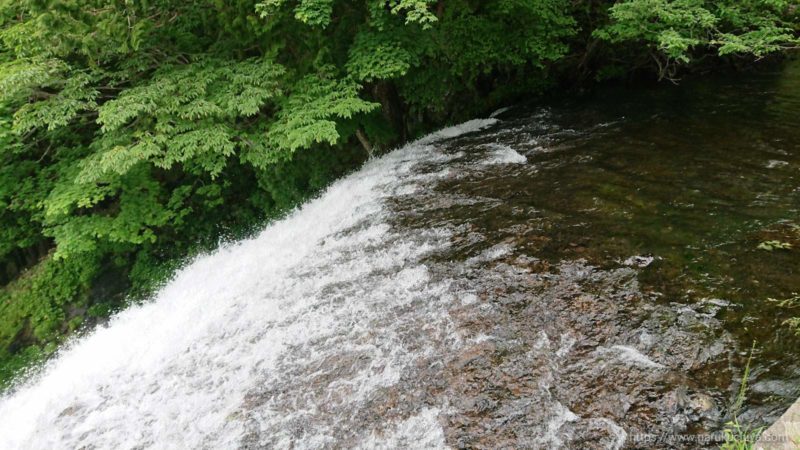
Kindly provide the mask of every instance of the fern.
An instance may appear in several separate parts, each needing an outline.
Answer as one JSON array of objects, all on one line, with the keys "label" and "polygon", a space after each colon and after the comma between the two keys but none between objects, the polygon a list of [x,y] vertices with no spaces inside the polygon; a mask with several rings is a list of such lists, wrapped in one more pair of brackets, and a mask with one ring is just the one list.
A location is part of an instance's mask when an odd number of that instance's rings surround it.
[{"label": "fern", "polygon": [[333,145],[339,142],[341,135],[337,128],[339,121],[353,119],[356,115],[370,112],[378,107],[376,103],[365,101],[359,97],[359,84],[349,79],[338,79],[326,74],[306,76],[295,84],[291,93],[281,100],[275,120],[268,129],[264,144],[249,148],[243,159],[257,167],[265,167],[270,164],[287,159],[298,149],[310,147],[315,144],[324,144]]},{"label": "fern", "polygon": [[396,37],[402,37],[401,33],[394,34],[378,33],[371,31],[367,31],[357,34],[349,52],[349,59],[347,63],[347,70],[356,80],[369,82],[378,79],[389,79],[403,77],[412,66],[418,66],[420,62],[419,50],[408,42],[399,41]]}]

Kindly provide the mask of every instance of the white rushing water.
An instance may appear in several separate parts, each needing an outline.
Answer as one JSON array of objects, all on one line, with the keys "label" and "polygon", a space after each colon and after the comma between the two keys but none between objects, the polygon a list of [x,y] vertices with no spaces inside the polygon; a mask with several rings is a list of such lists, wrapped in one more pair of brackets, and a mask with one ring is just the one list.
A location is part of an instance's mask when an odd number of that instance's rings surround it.
[{"label": "white rushing water", "polygon": [[436,140],[483,128],[493,123],[494,119],[472,122],[443,131],[366,164],[362,170],[335,183],[325,193],[285,219],[271,225],[255,238],[226,246],[187,265],[151,302],[123,311],[108,324],[64,349],[37,377],[0,400],[0,449],[115,448],[183,448],[288,447],[313,448],[334,444],[357,447],[420,445],[430,448],[445,445],[436,409],[423,405],[390,421],[377,417],[362,418],[365,403],[378,391],[397,384],[421,360],[435,360],[438,354],[461,345],[443,303],[452,301],[448,280],[433,280],[421,258],[448,245],[450,231],[436,228],[419,235],[391,228],[387,199],[407,194],[446,174],[446,169],[414,170],[421,164],[448,160],[432,145]]}]

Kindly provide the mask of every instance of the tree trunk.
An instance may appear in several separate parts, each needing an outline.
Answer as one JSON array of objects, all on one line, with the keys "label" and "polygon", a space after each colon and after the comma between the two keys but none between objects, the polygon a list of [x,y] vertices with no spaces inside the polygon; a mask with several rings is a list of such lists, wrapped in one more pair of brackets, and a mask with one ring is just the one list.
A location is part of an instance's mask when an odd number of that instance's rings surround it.
[{"label": "tree trunk", "polygon": [[366,152],[369,158],[373,158],[374,149],[372,145],[367,138],[363,131],[360,128],[356,130],[356,136],[359,141]]},{"label": "tree trunk", "polygon": [[373,88],[373,95],[382,104],[382,111],[384,116],[398,134],[400,144],[407,141],[408,137],[405,109],[402,101],[393,83],[388,81],[382,81],[375,84]]}]

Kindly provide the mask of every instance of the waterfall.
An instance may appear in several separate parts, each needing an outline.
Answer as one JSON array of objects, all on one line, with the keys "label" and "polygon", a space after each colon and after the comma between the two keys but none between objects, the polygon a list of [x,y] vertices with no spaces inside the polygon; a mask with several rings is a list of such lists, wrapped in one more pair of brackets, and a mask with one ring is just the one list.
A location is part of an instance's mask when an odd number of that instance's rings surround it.
[{"label": "waterfall", "polygon": [[139,448],[322,447],[332,445],[359,447],[418,445],[443,447],[443,432],[437,421],[437,406],[423,403],[381,415],[371,409],[375,399],[387,397],[389,388],[409,382],[409,374],[427,364],[434,365],[461,343],[444,305],[453,299],[450,280],[432,278],[422,258],[449,245],[450,231],[445,227],[413,232],[392,226],[388,200],[410,195],[448,173],[444,163],[451,157],[437,150],[436,140],[453,137],[491,125],[496,120],[487,118],[444,130],[368,163],[284,219],[269,225],[256,237],[227,245],[188,264],[149,302],[131,307],[88,335],[65,346],[41,373],[0,399],[0,449]]}]

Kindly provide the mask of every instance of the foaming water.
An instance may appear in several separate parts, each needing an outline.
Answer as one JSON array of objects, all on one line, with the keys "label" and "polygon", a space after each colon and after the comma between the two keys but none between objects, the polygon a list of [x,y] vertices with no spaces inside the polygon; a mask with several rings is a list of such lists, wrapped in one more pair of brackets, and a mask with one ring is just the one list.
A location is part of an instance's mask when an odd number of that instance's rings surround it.
[{"label": "foaming water", "polygon": [[[495,120],[484,120],[446,130],[366,164],[362,170],[334,184],[327,192],[286,219],[271,225],[257,237],[224,247],[189,264],[149,303],[127,309],[108,324],[65,349],[44,370],[42,375],[0,401],[0,449],[90,448],[229,448],[247,444],[316,447],[347,439],[357,442],[401,442],[409,438],[435,446],[442,445],[442,432],[431,409],[415,410],[385,430],[380,422],[354,430],[348,420],[375,390],[395,384],[419,361],[459,344],[441,302],[448,298],[446,280],[432,281],[421,257],[448,245],[449,230],[440,227],[413,234],[391,229],[385,199],[400,193],[409,193],[447,172],[413,170],[421,164],[437,165],[449,159],[430,145],[440,138],[451,137],[491,125]],[[267,401],[255,401],[258,392],[274,390]],[[297,435],[297,424],[313,420],[315,424]]]}]

